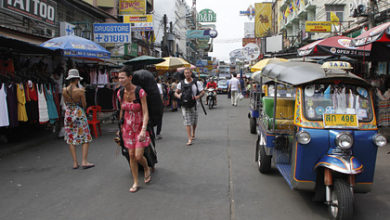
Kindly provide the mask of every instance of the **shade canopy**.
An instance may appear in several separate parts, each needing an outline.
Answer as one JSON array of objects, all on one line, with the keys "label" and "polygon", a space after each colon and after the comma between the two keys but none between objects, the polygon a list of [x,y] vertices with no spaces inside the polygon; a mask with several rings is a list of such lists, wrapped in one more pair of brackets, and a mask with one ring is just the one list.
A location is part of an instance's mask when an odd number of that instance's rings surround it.
[{"label": "shade canopy", "polygon": [[129,60],[123,63],[126,65],[148,65],[157,64],[165,61],[165,60],[161,58],[151,57],[153,56],[149,56],[143,55],[145,56],[140,56]]},{"label": "shade canopy", "polygon": [[110,58],[110,53],[104,48],[98,44],[94,42],[84,38],[72,35],[68,36],[64,36],[51,39],[41,44],[41,46],[54,50],[59,49],[63,50],[64,56],[72,57],[87,58],[96,58],[101,59]]},{"label": "shade canopy", "polygon": [[182,58],[176,57],[163,57],[164,61],[155,65],[156,66],[156,70],[160,70],[167,71],[179,68],[180,67],[190,67],[191,65],[191,64]]},{"label": "shade canopy", "polygon": [[55,54],[58,52],[47,48],[27,42],[7,37],[0,35],[0,46],[1,50],[23,54],[44,55],[50,55]]},{"label": "shade canopy", "polygon": [[262,76],[273,81],[276,81],[289,84],[294,86],[313,82],[313,81],[325,79],[341,79],[348,80],[348,82],[352,82],[361,84],[369,86],[368,82],[361,78],[347,71],[341,70],[334,70],[326,71],[322,69],[320,64],[311,63],[305,62],[286,62],[280,63],[271,63],[262,69],[261,76]]},{"label": "shade canopy", "polygon": [[286,62],[289,60],[282,58],[265,58],[267,59],[263,59],[251,67],[251,71],[254,72],[260,71],[268,64],[278,62]]},{"label": "shade canopy", "polygon": [[375,27],[365,32],[353,39],[352,40],[351,45],[354,46],[361,46],[376,42],[385,42],[390,43],[390,21],[386,23],[382,24]]},{"label": "shade canopy", "polygon": [[297,51],[299,56],[308,56],[331,55],[346,56],[359,57],[366,56],[366,57],[370,56],[371,46],[372,45],[368,45],[363,47],[358,47],[350,46],[352,38],[344,36],[335,36],[327,38],[320,40],[318,40],[300,48]]}]

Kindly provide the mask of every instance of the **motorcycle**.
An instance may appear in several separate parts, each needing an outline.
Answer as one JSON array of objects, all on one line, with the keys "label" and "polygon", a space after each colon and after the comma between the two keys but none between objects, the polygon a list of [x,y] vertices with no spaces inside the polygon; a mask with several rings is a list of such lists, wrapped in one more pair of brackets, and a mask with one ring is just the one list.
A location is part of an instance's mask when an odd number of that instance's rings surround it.
[{"label": "motorcycle", "polygon": [[314,201],[324,202],[327,206],[332,219],[352,219],[354,203],[355,193],[370,191],[373,184],[377,149],[387,144],[386,138],[378,132],[370,85],[367,81],[351,73],[351,64],[344,62],[336,62],[320,64],[299,62],[269,63],[262,71],[261,84],[265,86],[266,90],[264,97],[260,97],[260,115],[257,126],[258,138],[256,142],[255,159],[260,173],[269,173],[274,166],[287,182],[291,189],[314,191]]},{"label": "motorcycle", "polygon": [[213,88],[209,88],[208,90],[207,88],[207,100],[209,109],[212,109],[215,105],[216,97],[215,90]]}]

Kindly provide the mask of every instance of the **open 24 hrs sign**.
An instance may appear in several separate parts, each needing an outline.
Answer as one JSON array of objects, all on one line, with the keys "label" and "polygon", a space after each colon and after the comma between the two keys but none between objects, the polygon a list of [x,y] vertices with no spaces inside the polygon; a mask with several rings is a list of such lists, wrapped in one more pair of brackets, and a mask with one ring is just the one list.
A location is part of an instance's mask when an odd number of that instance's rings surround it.
[{"label": "open 24 hrs sign", "polygon": [[95,23],[94,26],[94,42],[99,43],[131,43],[131,28],[129,23]]}]

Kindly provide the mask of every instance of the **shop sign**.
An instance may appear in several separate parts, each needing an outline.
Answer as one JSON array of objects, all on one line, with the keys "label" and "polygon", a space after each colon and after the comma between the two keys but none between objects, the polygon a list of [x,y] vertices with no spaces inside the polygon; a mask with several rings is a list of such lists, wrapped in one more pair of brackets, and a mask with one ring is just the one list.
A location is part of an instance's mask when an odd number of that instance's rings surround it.
[{"label": "shop sign", "polygon": [[205,9],[201,10],[198,14],[198,22],[216,22],[216,13],[210,9]]},{"label": "shop sign", "polygon": [[94,29],[94,42],[101,43],[127,43],[131,42],[131,31],[130,24],[120,23],[95,23],[94,25],[93,23]]},{"label": "shop sign", "polygon": [[260,49],[259,46],[253,43],[249,43],[242,49],[242,53],[246,59],[250,61],[255,60],[259,57],[260,53]]},{"label": "shop sign", "polygon": [[3,8],[12,12],[32,19],[54,26],[56,22],[56,18],[57,2],[50,0],[2,0],[2,6]]},{"label": "shop sign", "polygon": [[209,41],[208,39],[204,40],[199,39],[198,42],[198,48],[201,49],[205,49],[209,48]]},{"label": "shop sign", "polygon": [[305,31],[308,32],[331,32],[332,22],[330,21],[306,21],[305,24]]},{"label": "shop sign", "polygon": [[120,0],[119,3],[119,14],[122,15],[134,14],[137,15],[142,14],[146,14],[146,0]]},{"label": "shop sign", "polygon": [[123,16],[123,23],[131,23],[131,29],[133,32],[148,31],[153,31],[153,15],[125,15],[127,16]]},{"label": "shop sign", "polygon": [[209,39],[210,37],[213,38],[217,37],[218,34],[216,30],[187,30],[186,35],[187,39]]},{"label": "shop sign", "polygon": [[126,44],[125,51],[125,55],[132,56],[132,57],[136,57],[138,54],[138,44],[136,43],[132,43],[130,44]]},{"label": "shop sign", "polygon": [[240,11],[240,16],[246,16],[250,19],[248,20],[252,20],[252,19],[255,15],[255,9],[251,4],[246,11]]}]

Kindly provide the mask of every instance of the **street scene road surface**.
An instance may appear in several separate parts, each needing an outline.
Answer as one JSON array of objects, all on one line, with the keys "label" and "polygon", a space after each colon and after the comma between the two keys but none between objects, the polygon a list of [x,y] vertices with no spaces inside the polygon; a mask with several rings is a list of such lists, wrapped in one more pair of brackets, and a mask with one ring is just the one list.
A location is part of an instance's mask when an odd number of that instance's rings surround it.
[{"label": "street scene road surface", "polygon": [[[136,193],[129,193],[132,182],[130,170],[125,158],[121,156],[117,146],[113,141],[117,126],[108,122],[103,125],[103,136],[93,140],[90,149],[89,160],[97,166],[86,170],[73,170],[68,147],[64,141],[48,135],[45,141],[28,145],[24,148],[1,156],[0,161],[0,195],[0,219],[67,219],[159,219],[174,220],[178,219],[201,220],[210,219],[214,220],[287,219],[329,219],[327,209],[324,204],[312,202],[312,193],[292,191],[277,171],[267,175],[259,174],[254,159],[256,135],[250,134],[247,115],[249,102],[245,99],[236,107],[231,106],[230,101],[225,95],[218,95],[218,107],[204,114],[198,105],[199,121],[195,143],[189,147],[185,145],[187,140],[181,112],[164,112],[162,139],[157,142],[158,162],[150,184],[146,185],[142,182],[140,190]],[[388,164],[390,147],[379,148],[373,192],[363,194],[355,194],[355,210],[354,219],[387,219],[390,214],[390,197]],[[79,147],[78,156],[82,155]],[[141,171],[140,178],[144,177]]]}]

